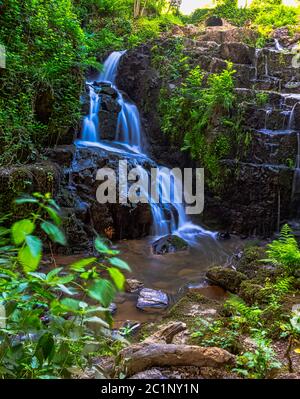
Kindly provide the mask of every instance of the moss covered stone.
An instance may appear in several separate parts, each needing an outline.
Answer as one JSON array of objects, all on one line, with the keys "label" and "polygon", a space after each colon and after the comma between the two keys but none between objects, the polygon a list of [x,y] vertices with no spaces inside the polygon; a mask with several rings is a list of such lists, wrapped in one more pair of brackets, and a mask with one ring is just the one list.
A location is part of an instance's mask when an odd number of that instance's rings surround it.
[{"label": "moss covered stone", "polygon": [[219,267],[216,266],[209,269],[206,275],[213,283],[229,291],[234,293],[238,293],[242,282],[247,279],[246,275],[238,271],[229,268]]}]

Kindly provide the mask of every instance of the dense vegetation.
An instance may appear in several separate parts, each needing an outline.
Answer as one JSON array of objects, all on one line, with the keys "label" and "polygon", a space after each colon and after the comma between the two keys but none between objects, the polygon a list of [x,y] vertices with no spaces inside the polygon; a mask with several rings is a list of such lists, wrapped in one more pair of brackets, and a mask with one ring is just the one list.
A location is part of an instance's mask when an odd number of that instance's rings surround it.
[{"label": "dense vegetation", "polygon": [[[178,8],[180,1],[170,3],[164,0],[6,0],[0,2],[0,43],[6,47],[7,67],[0,70],[0,165],[7,167],[13,164],[36,161],[44,148],[60,143],[71,143],[78,130],[82,113],[80,97],[84,89],[85,76],[92,71],[101,70],[103,60],[110,51],[134,47],[149,41],[152,54],[152,65],[159,73],[161,84],[158,108],[161,131],[177,146],[205,169],[208,188],[218,190],[222,183],[222,162],[241,141],[244,151],[249,144],[248,131],[241,130],[242,112],[235,90],[235,69],[229,61],[220,73],[206,73],[185,53],[185,37],[171,37],[161,46],[153,39],[177,26],[193,23],[201,30],[207,17],[213,15],[222,17],[234,25],[251,27],[259,33],[256,45],[264,45],[275,28],[286,27],[291,35],[297,31],[299,10],[282,5],[280,0],[253,1],[249,8],[238,8],[237,1],[220,0],[213,10],[197,10],[189,17],[180,15]],[[95,235],[91,257],[79,259],[67,267],[57,267],[53,253],[58,248],[68,245],[62,226],[61,210],[50,194],[36,193],[16,199],[12,214],[0,215],[0,378],[66,378],[90,367],[94,356],[114,355],[127,343],[119,333],[117,338],[111,336],[112,319],[110,306],[116,294],[124,290],[125,273],[130,271],[129,265],[118,257],[120,253],[108,241]],[[246,247],[240,263],[255,268],[255,277],[244,280],[237,295],[230,295],[222,306],[221,316],[215,319],[196,318],[191,328],[191,342],[203,346],[217,346],[237,355],[237,362],[232,372],[246,378],[269,378],[275,370],[282,367],[274,349],[274,342],[284,342],[289,373],[294,371],[293,355],[299,353],[300,327],[299,313],[292,310],[293,298],[297,298],[299,288],[300,252],[299,245],[288,225],[284,225],[279,237],[268,244]],[[268,94],[257,92],[256,105],[264,107],[268,100]],[[252,346],[246,350],[240,344],[239,337],[249,337]],[[130,327],[123,327],[123,336],[130,336]],[[294,159],[285,162],[294,168]]]},{"label": "dense vegetation", "polygon": [[130,270],[128,265],[116,256],[119,252],[111,249],[97,237],[95,241],[96,256],[79,260],[68,268],[50,267],[42,262],[43,246],[51,246],[51,242],[61,245],[67,245],[65,236],[60,227],[61,223],[58,206],[49,194],[43,195],[36,193],[31,197],[20,198],[16,201],[19,206],[32,206],[32,211],[27,218],[16,222],[9,228],[0,226],[0,292],[1,314],[0,345],[0,378],[46,378],[69,377],[77,368],[82,369],[88,365],[89,358],[94,354],[103,350],[104,333],[103,329],[109,330],[112,320],[110,314],[109,307],[117,291],[123,289],[125,278],[121,270]]},{"label": "dense vegetation", "polygon": [[160,16],[164,1],[149,1],[147,8],[151,17],[133,18],[134,0],[92,0],[50,0],[46,2],[30,0],[9,0],[0,3],[0,43],[6,47],[7,69],[0,69],[0,135],[1,139],[0,164],[4,164],[36,160],[38,149],[43,146],[50,145],[63,141],[71,142],[81,115],[79,98],[82,93],[85,73],[91,68],[101,68],[99,61],[104,54],[115,49],[121,49],[136,45],[157,35],[173,23],[181,23],[172,13]]},{"label": "dense vegetation", "polygon": [[198,23],[203,21],[211,14],[224,18],[228,21],[237,26],[251,25],[259,31],[265,38],[269,35],[274,28],[285,27],[287,26],[292,32],[296,27],[298,20],[299,10],[294,7],[283,5],[281,0],[256,0],[252,1],[249,7],[238,7],[238,0],[218,0],[216,7],[212,10],[214,11],[202,9],[196,10],[190,18],[193,23]]}]

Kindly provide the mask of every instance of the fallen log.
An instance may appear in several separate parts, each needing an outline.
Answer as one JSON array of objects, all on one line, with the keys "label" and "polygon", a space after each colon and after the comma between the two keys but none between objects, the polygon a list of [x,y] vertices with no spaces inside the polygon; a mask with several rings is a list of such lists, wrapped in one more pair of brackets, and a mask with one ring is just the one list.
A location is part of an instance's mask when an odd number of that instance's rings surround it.
[{"label": "fallen log", "polygon": [[153,343],[151,344],[143,343],[141,344],[136,344],[122,350],[119,354],[119,365],[116,370],[116,375],[122,373],[129,377],[138,373],[154,367],[190,366],[218,368],[228,365],[233,365],[235,362],[235,356],[220,348],[208,348],[196,346],[184,345]]},{"label": "fallen log", "polygon": [[187,328],[186,324],[182,322],[171,322],[166,325],[162,326],[162,328],[152,335],[144,340],[143,343],[146,344],[160,343],[171,344],[173,340],[174,336],[175,336],[181,332],[186,330]]}]

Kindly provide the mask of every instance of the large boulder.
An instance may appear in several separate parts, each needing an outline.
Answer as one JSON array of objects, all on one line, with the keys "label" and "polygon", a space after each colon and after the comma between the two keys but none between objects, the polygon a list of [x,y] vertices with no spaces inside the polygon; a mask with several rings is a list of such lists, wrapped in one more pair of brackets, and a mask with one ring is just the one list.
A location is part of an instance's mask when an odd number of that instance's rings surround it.
[{"label": "large boulder", "polygon": [[234,293],[238,293],[242,282],[247,279],[246,275],[235,270],[229,268],[219,267],[212,267],[207,271],[206,275],[214,284],[218,285],[227,290]]},{"label": "large boulder", "polygon": [[145,288],[140,291],[136,307],[141,310],[151,312],[159,311],[163,310],[167,308],[169,304],[169,300],[167,294],[161,291],[150,289]]},{"label": "large boulder", "polygon": [[227,42],[221,44],[220,51],[221,57],[234,63],[241,64],[248,64],[252,65],[254,57],[255,57],[255,49],[250,47],[245,44],[238,42]]},{"label": "large boulder", "polygon": [[162,255],[172,253],[180,252],[188,250],[189,246],[187,242],[183,239],[178,236],[174,235],[168,235],[159,239],[152,244],[153,253],[157,255]]}]

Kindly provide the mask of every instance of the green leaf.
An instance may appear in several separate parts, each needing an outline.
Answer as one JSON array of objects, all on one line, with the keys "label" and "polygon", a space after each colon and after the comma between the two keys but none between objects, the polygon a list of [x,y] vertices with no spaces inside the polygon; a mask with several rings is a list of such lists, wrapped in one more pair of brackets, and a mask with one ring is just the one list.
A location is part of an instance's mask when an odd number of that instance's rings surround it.
[{"label": "green leaf", "polygon": [[103,253],[108,253],[109,249],[100,239],[101,238],[96,238],[95,243],[95,248],[96,248],[98,252]]},{"label": "green leaf", "polygon": [[39,265],[41,258],[41,254],[37,256],[34,256],[31,251],[29,247],[26,245],[25,247],[21,248],[18,254],[18,259],[19,261],[22,265],[25,272],[34,272],[37,268]]},{"label": "green leaf", "polygon": [[60,209],[60,208],[54,199],[51,199],[48,201],[51,206],[57,210],[55,211],[58,211],[59,213]]},{"label": "green leaf", "polygon": [[40,202],[36,199],[31,197],[25,197],[21,198],[17,199],[16,198],[15,203],[19,205],[29,203],[38,203]]},{"label": "green leaf", "polygon": [[55,344],[53,336],[51,333],[47,332],[42,335],[39,340],[36,347],[35,355],[41,363],[45,360],[49,359],[53,356],[54,352]]},{"label": "green leaf", "polygon": [[41,256],[42,252],[42,244],[41,240],[37,237],[30,235],[28,236],[26,236],[26,243],[30,249],[31,253],[34,257],[38,257]]},{"label": "green leaf", "polygon": [[96,316],[92,316],[94,317],[85,318],[84,321],[84,322],[95,323],[99,324],[106,328],[109,328],[109,324],[102,319]]},{"label": "green leaf", "polygon": [[109,261],[112,265],[124,270],[131,271],[130,266],[124,261],[118,258],[110,258]]},{"label": "green leaf", "polygon": [[66,286],[62,284],[58,284],[58,288],[63,292],[68,295],[72,296],[78,294],[78,291],[74,288],[66,287]]},{"label": "green leaf", "polygon": [[30,220],[28,219],[24,219],[13,224],[12,229],[12,236],[14,241],[16,245],[18,245],[22,244],[25,240],[26,236],[31,234],[34,231],[35,227],[34,223]]},{"label": "green leaf", "polygon": [[61,300],[61,304],[66,308],[71,311],[76,311],[80,310],[80,301],[70,298],[65,298]]},{"label": "green leaf", "polygon": [[104,307],[108,307],[112,301],[115,295],[116,290],[110,281],[103,279],[101,280],[97,280],[94,284],[88,291],[89,296],[94,299],[100,302]]},{"label": "green leaf", "polygon": [[112,279],[118,290],[122,291],[124,288],[125,278],[123,274],[116,268],[108,268],[108,271]]},{"label": "green leaf", "polygon": [[58,243],[62,245],[66,245],[66,239],[64,234],[58,227],[53,224],[49,222],[44,222],[40,225],[43,230],[50,238],[53,242]]},{"label": "green leaf", "polygon": [[43,207],[47,212],[51,218],[55,223],[57,225],[61,225],[61,219],[57,212],[57,211],[52,208],[48,206],[43,206]]},{"label": "green leaf", "polygon": [[70,269],[77,272],[83,272],[85,271],[85,267],[90,265],[96,262],[97,258],[93,257],[91,258],[83,259],[78,261],[74,263],[70,266]]},{"label": "green leaf", "polygon": [[47,274],[47,281],[50,281],[62,271],[64,269],[61,267],[57,267],[59,268],[56,268],[51,271]]},{"label": "green leaf", "polygon": [[98,252],[101,253],[109,255],[116,255],[120,252],[118,251],[109,249],[109,247],[105,244],[104,243],[98,236],[95,241],[95,247]]},{"label": "green leaf", "polygon": [[31,276],[32,276],[41,280],[41,281],[45,281],[46,279],[46,275],[44,273],[34,272],[31,272],[27,273]]}]

